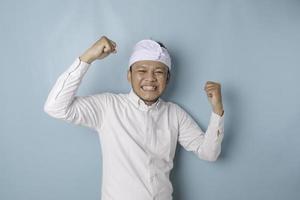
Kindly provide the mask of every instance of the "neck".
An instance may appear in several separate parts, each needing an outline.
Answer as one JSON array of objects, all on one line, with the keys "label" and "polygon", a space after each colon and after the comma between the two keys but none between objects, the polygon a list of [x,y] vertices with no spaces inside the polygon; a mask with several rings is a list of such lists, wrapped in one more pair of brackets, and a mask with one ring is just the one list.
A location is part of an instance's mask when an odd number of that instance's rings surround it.
[{"label": "neck", "polygon": [[143,100],[144,103],[149,106],[157,102],[158,100],[158,98],[154,100],[150,101],[148,101],[140,97],[138,97],[142,100]]},{"label": "neck", "polygon": [[158,101],[159,97],[154,100],[150,101],[144,99],[138,95],[137,94],[134,90],[135,89],[132,89],[133,93],[140,99],[148,106],[150,106]]},{"label": "neck", "polygon": [[146,101],[142,99],[145,104],[149,106],[156,102],[158,100],[152,101]]}]

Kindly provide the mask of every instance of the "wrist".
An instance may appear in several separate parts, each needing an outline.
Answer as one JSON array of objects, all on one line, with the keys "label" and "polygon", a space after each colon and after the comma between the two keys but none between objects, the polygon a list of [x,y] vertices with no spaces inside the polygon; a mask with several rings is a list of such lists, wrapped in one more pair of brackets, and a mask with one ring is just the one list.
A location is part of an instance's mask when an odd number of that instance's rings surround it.
[{"label": "wrist", "polygon": [[79,59],[84,62],[90,64],[94,61],[93,60],[82,56],[80,56]]},{"label": "wrist", "polygon": [[223,116],[224,112],[224,110],[220,111],[215,111],[213,112],[220,116]]},{"label": "wrist", "polygon": [[95,59],[88,55],[88,54],[84,54],[79,57],[80,60],[89,64],[91,64]]},{"label": "wrist", "polygon": [[224,111],[223,107],[217,107],[219,108],[215,108],[214,107],[213,112],[221,116],[223,115]]}]

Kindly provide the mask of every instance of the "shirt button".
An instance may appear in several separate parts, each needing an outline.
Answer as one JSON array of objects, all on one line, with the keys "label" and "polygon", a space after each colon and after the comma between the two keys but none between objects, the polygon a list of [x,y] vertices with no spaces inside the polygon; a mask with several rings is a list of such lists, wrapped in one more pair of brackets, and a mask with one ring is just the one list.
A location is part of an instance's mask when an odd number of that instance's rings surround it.
[{"label": "shirt button", "polygon": [[153,159],[151,157],[148,161],[149,165],[153,164]]},{"label": "shirt button", "polygon": [[156,175],[155,174],[150,177],[150,181],[153,182]]}]

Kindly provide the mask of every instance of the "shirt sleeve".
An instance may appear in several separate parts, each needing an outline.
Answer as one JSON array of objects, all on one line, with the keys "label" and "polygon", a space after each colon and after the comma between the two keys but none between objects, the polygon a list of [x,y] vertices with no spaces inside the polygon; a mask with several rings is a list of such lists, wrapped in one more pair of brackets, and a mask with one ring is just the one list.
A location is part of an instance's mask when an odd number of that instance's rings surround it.
[{"label": "shirt sleeve", "polygon": [[224,117],[225,113],[221,116],[213,112],[211,113],[210,120],[208,127],[205,133],[204,133],[192,117],[184,110],[179,106],[177,111],[179,127],[178,136],[178,142],[188,151],[192,151],[201,159],[209,161],[216,161],[221,151],[221,143],[223,139],[224,135]]},{"label": "shirt sleeve", "polygon": [[102,123],[106,101],[105,93],[100,94],[96,95],[82,96],[76,96],[76,93],[82,80],[90,65],[82,61],[78,57],[65,72],[60,75],[50,92],[44,105],[44,111],[51,116],[55,118],[61,119],[71,123],[88,127],[93,129],[97,129]]}]

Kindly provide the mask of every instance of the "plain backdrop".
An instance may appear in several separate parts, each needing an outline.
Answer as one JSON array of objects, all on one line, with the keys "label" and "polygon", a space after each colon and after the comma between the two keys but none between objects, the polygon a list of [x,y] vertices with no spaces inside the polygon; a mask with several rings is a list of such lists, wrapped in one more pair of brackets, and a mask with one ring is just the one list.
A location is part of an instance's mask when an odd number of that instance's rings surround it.
[{"label": "plain backdrop", "polygon": [[300,88],[300,0],[190,0],[186,1],[132,0],[68,0],[64,1],[54,0],[48,1],[28,0],[22,1],[0,0],[0,57],[1,61],[0,86],[0,200],[99,200],[101,192],[101,149],[96,131],[49,117],[42,109],[49,92],[59,75],[65,71],[76,58],[104,34],[118,44],[118,53],[103,60],[95,62],[86,74],[78,91],[78,95],[86,95],[109,91],[117,93],[127,93],[130,89],[126,76],[128,59],[134,44],[141,39],[150,38],[163,42],[172,54],[173,64],[171,81],[163,98],[177,103],[185,108],[196,120],[205,132],[208,124],[211,108],[203,88],[207,80],[221,82],[225,117],[225,135],[222,145],[222,152],[217,162],[209,162],[199,159],[193,154],[178,146],[171,177],[174,188],[174,200],[280,200],[284,199],[295,200],[300,199]]}]

